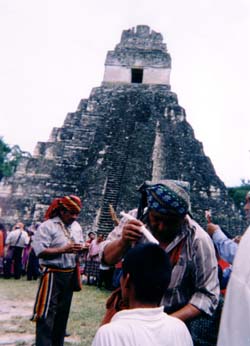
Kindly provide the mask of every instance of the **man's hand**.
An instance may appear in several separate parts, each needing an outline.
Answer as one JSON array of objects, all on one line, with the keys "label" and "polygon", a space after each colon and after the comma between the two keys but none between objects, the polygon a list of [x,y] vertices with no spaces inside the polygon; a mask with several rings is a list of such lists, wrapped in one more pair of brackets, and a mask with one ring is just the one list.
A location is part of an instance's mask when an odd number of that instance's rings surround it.
[{"label": "man's hand", "polygon": [[81,251],[82,251],[83,247],[82,244],[73,243],[69,243],[62,248],[62,253],[77,253]]},{"label": "man's hand", "polygon": [[207,221],[207,229],[206,229],[208,234],[209,234],[211,237],[214,233],[219,227],[218,225],[211,222],[211,212],[210,210],[206,210],[205,213],[205,217]]},{"label": "man's hand", "polygon": [[141,226],[143,226],[143,224],[140,220],[134,219],[136,220],[131,220],[126,223],[123,228],[122,235],[122,241],[126,244],[131,244],[138,241],[142,236],[143,234],[141,230]]},{"label": "man's hand", "polygon": [[50,248],[45,249],[44,251],[39,254],[39,257],[44,258],[54,258],[63,253],[77,253],[81,251],[82,251],[83,248],[82,244],[70,243],[68,243],[68,244],[62,247]]},{"label": "man's hand", "polygon": [[122,231],[121,238],[115,240],[107,245],[104,250],[103,257],[104,262],[110,265],[112,265],[116,263],[121,260],[121,259],[132,244],[136,242],[141,238],[143,234],[141,230],[142,222],[136,219],[132,220],[131,220],[124,224]]}]

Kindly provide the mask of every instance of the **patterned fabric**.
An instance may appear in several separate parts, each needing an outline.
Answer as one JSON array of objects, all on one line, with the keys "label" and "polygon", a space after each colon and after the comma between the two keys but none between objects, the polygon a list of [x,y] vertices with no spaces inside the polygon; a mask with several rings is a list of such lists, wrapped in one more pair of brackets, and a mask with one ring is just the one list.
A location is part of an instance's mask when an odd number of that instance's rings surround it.
[{"label": "patterned fabric", "polygon": [[85,270],[85,274],[88,276],[92,276],[96,278],[99,276],[100,268],[100,262],[91,259],[86,261]]},{"label": "patterned fabric", "polygon": [[171,210],[179,215],[184,216],[189,211],[190,207],[190,201],[188,193],[175,181],[167,180],[163,182],[165,183],[161,183],[150,186],[146,189],[148,207],[162,214],[166,214]]},{"label": "patterned fabric", "polygon": [[81,209],[82,205],[80,198],[76,196],[72,195],[68,196],[66,196],[59,198],[55,198],[47,210],[45,214],[45,219],[47,220],[56,216],[57,211],[62,207],[63,207],[69,211],[72,212],[79,213]]}]

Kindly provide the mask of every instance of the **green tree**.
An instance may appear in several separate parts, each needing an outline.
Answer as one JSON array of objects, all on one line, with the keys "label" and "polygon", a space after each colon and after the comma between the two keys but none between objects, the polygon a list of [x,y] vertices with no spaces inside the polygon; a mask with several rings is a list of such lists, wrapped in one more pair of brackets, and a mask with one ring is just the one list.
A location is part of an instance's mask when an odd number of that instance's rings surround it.
[{"label": "green tree", "polygon": [[31,154],[27,152],[21,150],[19,146],[17,145],[13,145],[15,146],[11,147],[6,143],[4,141],[2,137],[0,137],[0,181],[3,177],[7,177],[13,175],[20,160],[24,157],[31,157]]},{"label": "green tree", "polygon": [[232,187],[228,188],[228,190],[229,194],[234,201],[237,207],[240,208],[245,204],[246,195],[250,190],[250,181],[248,180],[249,181],[242,180],[241,183],[241,185],[237,187]]}]

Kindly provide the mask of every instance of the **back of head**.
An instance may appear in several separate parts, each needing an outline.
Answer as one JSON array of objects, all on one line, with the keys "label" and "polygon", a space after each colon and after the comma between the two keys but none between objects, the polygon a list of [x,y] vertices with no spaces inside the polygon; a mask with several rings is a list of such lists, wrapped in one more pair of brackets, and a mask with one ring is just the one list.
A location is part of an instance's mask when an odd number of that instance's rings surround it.
[{"label": "back of head", "polygon": [[148,303],[159,304],[170,281],[171,273],[171,267],[168,256],[162,248],[155,244],[150,243],[148,244],[140,244],[130,250],[124,258],[123,265],[123,275],[126,276],[128,272],[135,289],[135,296],[136,300],[142,303]]}]

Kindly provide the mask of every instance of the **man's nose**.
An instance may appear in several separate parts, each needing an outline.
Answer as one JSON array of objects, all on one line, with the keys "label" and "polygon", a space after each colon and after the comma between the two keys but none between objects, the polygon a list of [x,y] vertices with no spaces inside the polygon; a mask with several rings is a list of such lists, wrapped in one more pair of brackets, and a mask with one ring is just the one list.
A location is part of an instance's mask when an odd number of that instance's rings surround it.
[{"label": "man's nose", "polygon": [[159,231],[164,231],[166,227],[165,223],[163,222],[158,222],[157,227]]}]

